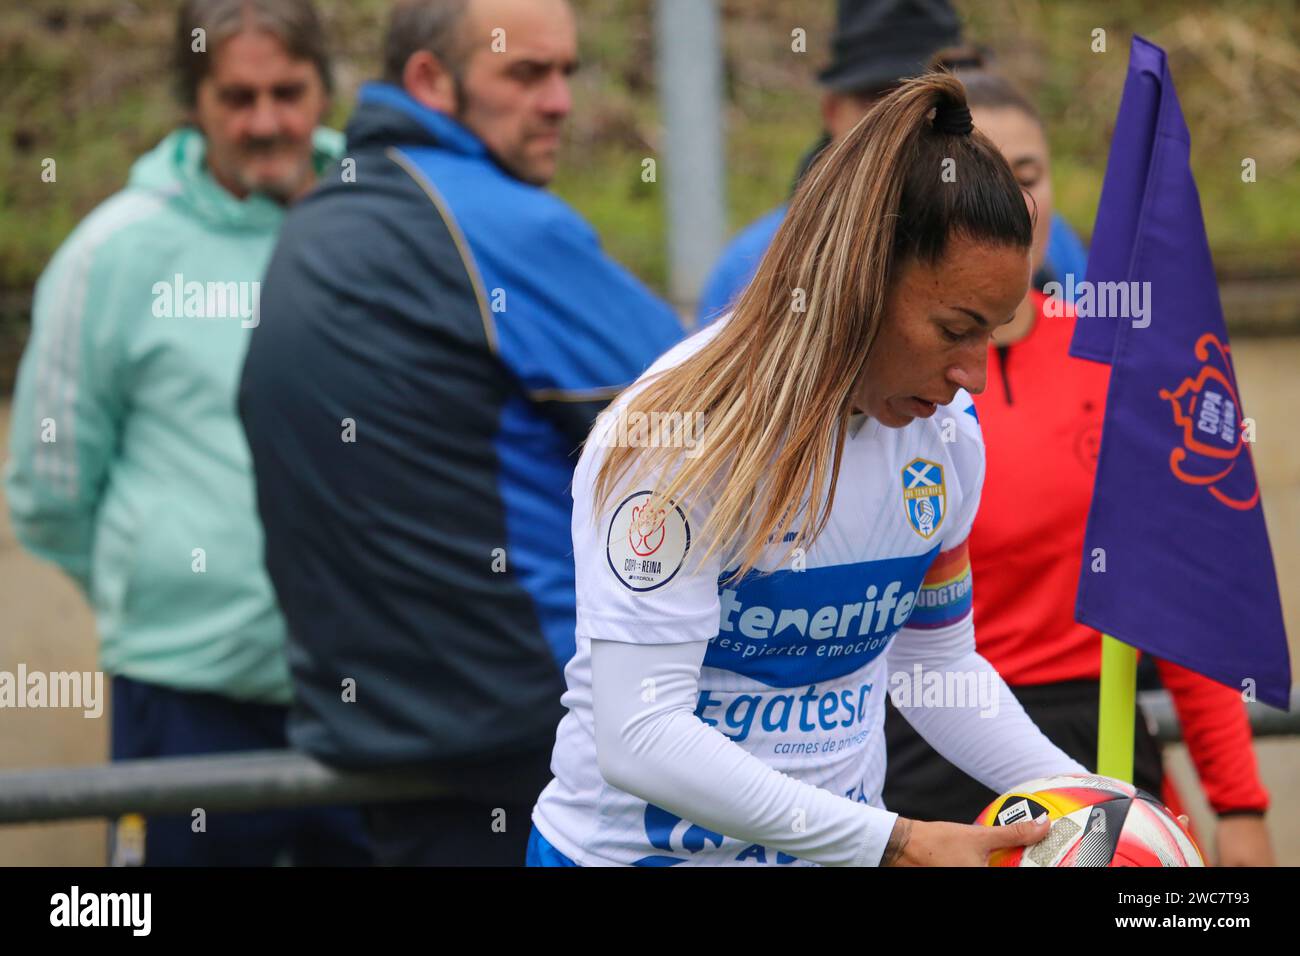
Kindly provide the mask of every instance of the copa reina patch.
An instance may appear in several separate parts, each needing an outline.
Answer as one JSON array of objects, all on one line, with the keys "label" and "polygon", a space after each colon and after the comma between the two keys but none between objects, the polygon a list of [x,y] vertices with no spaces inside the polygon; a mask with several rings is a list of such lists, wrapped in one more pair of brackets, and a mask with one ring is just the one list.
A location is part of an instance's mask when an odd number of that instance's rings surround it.
[{"label": "copa reina patch", "polygon": [[691,534],[688,521],[680,508],[670,501],[668,508],[651,506],[649,489],[629,495],[615,510],[607,531],[607,558],[610,569],[625,587],[638,592],[650,591],[667,584],[681,568],[689,551]]}]

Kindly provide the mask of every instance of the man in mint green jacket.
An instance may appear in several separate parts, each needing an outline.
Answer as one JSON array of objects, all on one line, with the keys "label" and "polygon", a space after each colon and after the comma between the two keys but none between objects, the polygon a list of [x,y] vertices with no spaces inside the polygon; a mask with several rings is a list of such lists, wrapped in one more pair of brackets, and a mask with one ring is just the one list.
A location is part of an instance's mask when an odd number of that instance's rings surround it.
[{"label": "man in mint green jacket", "polygon": [[[251,329],[259,323],[260,282],[287,205],[307,192],[343,149],[340,135],[317,127],[328,104],[329,72],[322,31],[310,0],[190,0],[182,6],[176,36],[179,91],[191,120],[134,164],[127,186],[92,212],[63,243],[37,284],[30,337],[15,389],[6,491],[16,536],[30,551],[61,566],[82,588],[94,611],[101,640],[101,668],[113,675],[112,750],[117,759],[284,747],[290,684],[284,653],[285,629],[264,565],[249,451],[235,408],[236,388]],[[355,810],[217,815],[151,818],[146,824],[144,863],[367,862]],[[118,839],[119,862],[130,862],[123,848],[139,840]]]}]

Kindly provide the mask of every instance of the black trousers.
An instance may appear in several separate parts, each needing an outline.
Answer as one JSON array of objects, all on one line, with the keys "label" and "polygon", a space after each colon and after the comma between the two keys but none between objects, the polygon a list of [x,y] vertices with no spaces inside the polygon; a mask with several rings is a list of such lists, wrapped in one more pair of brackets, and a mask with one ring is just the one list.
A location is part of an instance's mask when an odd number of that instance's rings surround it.
[{"label": "black trousers", "polygon": [[[888,763],[883,798],[886,807],[906,817],[927,821],[972,822],[998,795],[938,755],[887,700],[885,728]],[[1090,770],[1095,771],[1098,739],[1099,682],[1086,680],[1011,687],[1028,715],[1051,741]],[[1150,734],[1140,713],[1135,713],[1134,784],[1159,799],[1163,780],[1160,745]]]},{"label": "black trousers", "polygon": [[[223,812],[206,815],[204,828],[195,833],[191,813],[151,815],[142,820],[134,813],[114,821],[110,834],[110,865],[183,866],[270,866],[279,862],[302,866],[369,866],[372,860],[360,809],[354,806],[286,808],[245,812]],[[115,675],[112,682],[111,749],[113,761],[185,756],[287,748],[288,707],[240,701],[217,694],[179,690]]]},{"label": "black trousers", "polygon": [[437,778],[456,782],[458,794],[446,798],[367,805],[364,811],[376,864],[383,866],[524,866],[531,825],[531,812],[541,791],[551,779],[550,762],[552,745],[473,764],[438,765]]}]

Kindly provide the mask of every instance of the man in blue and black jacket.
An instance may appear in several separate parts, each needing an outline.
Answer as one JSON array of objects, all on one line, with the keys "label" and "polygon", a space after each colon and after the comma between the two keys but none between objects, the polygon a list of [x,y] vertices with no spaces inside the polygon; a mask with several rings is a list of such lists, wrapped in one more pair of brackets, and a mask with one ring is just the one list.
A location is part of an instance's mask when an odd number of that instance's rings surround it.
[{"label": "man in blue and black jacket", "polygon": [[341,166],[287,218],[262,289],[261,318],[244,369],[239,405],[253,455],[269,571],[290,626],[289,653],[296,699],[289,730],[294,745],[338,767],[421,765],[459,789],[444,799],[368,807],[371,832],[380,862],[426,864],[523,863],[532,802],[546,782],[563,686],[561,669],[573,651],[575,616],[569,490],[577,450],[602,407],[683,334],[674,313],[602,252],[592,228],[543,187],[554,175],[560,126],[571,106],[567,78],[576,64],[575,22],[565,0],[404,0],[393,9],[385,52],[385,82],[363,86]]}]

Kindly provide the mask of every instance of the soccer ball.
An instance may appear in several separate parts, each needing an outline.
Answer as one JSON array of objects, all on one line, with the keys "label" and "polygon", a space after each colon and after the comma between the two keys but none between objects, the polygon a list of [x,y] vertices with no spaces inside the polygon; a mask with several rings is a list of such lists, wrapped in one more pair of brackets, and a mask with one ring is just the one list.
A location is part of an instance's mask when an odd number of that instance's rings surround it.
[{"label": "soccer ball", "polygon": [[1197,846],[1181,823],[1154,796],[1123,781],[1098,775],[1068,774],[1031,780],[998,797],[976,818],[976,825],[993,826],[1009,825],[1047,813],[1052,821],[1049,835],[1036,845],[996,850],[990,856],[989,865],[1007,867],[1205,867],[1205,862]]}]

